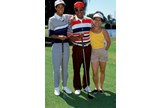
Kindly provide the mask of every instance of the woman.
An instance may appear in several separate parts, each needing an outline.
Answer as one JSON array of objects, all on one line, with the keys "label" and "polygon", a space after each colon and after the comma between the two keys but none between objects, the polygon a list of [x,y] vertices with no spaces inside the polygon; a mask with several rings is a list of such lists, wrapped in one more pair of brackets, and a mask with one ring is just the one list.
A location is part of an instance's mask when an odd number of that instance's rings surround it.
[{"label": "woman", "polygon": [[[101,28],[101,24],[105,21],[105,18],[102,12],[98,11],[94,14],[93,19],[93,26],[91,30],[90,31],[90,40],[92,48],[91,61],[92,68],[93,74],[93,80],[95,85],[95,89],[93,91],[94,94],[98,92],[99,91],[100,93],[104,93],[103,89],[103,85],[105,77],[105,74],[106,62],[108,59],[108,50],[110,46],[111,42],[110,38],[109,37],[108,32],[104,29]],[[98,77],[98,71],[100,67],[100,77]],[[104,41],[106,41],[106,45],[105,46]]]}]

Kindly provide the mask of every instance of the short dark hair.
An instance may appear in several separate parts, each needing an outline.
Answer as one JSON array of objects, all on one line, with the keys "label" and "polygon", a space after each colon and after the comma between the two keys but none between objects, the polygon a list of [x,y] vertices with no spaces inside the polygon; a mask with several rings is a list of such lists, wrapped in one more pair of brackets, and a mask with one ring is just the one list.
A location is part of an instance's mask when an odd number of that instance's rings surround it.
[{"label": "short dark hair", "polygon": [[[101,17],[101,21],[104,22],[106,21],[106,17],[104,15],[101,11],[96,11],[93,15],[97,14],[95,13],[99,13],[103,16],[103,20]],[[93,19],[94,19],[94,18],[93,17]]]}]

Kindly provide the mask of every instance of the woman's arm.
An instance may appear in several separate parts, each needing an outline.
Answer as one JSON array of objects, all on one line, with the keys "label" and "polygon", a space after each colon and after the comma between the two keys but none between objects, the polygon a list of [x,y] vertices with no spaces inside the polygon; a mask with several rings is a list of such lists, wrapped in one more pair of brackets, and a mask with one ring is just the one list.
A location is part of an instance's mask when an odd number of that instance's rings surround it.
[{"label": "woman's arm", "polygon": [[108,32],[104,29],[103,30],[103,34],[105,39],[107,43],[107,45],[105,49],[108,50],[110,46],[111,42]]}]

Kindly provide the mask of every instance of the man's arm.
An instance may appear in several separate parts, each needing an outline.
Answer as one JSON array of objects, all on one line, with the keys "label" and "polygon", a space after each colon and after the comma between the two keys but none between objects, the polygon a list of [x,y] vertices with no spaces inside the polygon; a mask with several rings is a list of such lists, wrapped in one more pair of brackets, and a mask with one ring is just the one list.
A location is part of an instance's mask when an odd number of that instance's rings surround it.
[{"label": "man's arm", "polygon": [[82,33],[81,33],[77,36],[71,36],[69,37],[70,41],[74,42],[78,40],[81,40],[83,38],[84,34]]},{"label": "man's arm", "polygon": [[55,35],[54,30],[52,29],[54,29],[53,25],[54,21],[53,23],[52,19],[49,19],[48,26],[49,37],[55,39],[65,40],[67,37],[63,35]]},{"label": "man's arm", "polygon": [[54,34],[48,37],[55,39],[65,40],[67,37],[63,35],[58,35],[58,36]]}]

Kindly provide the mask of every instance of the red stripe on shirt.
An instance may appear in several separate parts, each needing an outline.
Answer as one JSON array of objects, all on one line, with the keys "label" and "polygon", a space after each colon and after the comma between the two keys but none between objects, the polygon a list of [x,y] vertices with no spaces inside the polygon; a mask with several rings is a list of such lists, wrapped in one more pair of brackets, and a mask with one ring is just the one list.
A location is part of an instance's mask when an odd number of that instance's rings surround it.
[{"label": "red stripe on shirt", "polygon": [[84,19],[83,18],[82,23],[92,23],[92,20],[90,19]]},{"label": "red stripe on shirt", "polygon": [[[84,19],[83,18],[82,23],[90,23],[91,25],[92,21],[91,19]],[[82,22],[78,20],[77,21],[73,21],[72,24],[72,26],[76,24],[80,24]]]},{"label": "red stripe on shirt", "polygon": [[[83,42],[87,40],[90,40],[89,36],[88,38],[86,38],[88,37],[84,38],[83,36]],[[81,42],[81,39],[78,39],[74,42],[78,41]]]},{"label": "red stripe on shirt", "polygon": [[82,23],[78,20],[77,21],[73,21],[72,24],[72,26],[78,24]]},{"label": "red stripe on shirt", "polygon": [[[73,36],[79,36],[80,33],[73,33]],[[88,32],[84,32],[84,34],[89,34],[89,30]]]}]

